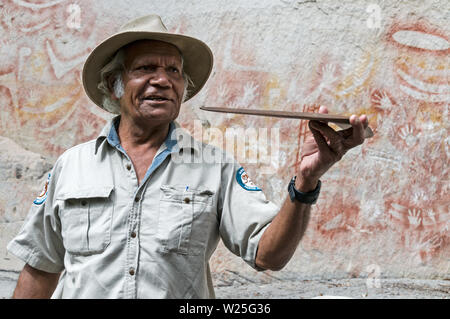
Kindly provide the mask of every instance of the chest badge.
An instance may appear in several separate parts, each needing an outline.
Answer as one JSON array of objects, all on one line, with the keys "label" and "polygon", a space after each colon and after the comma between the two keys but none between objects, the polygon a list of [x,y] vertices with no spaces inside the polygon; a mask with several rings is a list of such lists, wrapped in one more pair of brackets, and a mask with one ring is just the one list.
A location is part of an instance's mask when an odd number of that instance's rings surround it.
[{"label": "chest badge", "polygon": [[47,198],[48,190],[48,185],[50,181],[51,174],[49,172],[48,177],[42,190],[38,197],[33,201],[34,204],[39,205],[43,204]]},{"label": "chest badge", "polygon": [[243,167],[240,167],[236,174],[236,179],[239,185],[246,190],[251,191],[261,191],[261,189],[254,184],[251,180],[248,175],[245,171]]}]

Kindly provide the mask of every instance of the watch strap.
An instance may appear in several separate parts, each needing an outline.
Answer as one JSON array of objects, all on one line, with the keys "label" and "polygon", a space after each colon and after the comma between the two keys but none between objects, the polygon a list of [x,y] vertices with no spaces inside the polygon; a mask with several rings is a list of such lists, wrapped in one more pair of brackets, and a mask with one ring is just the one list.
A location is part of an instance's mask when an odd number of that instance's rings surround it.
[{"label": "watch strap", "polygon": [[321,185],[321,181],[319,180],[317,185],[315,189],[313,191],[309,192],[303,192],[299,191],[295,188],[295,184],[296,176],[294,176],[291,180],[288,186],[288,190],[291,201],[294,202],[294,200],[296,200],[302,203],[308,204],[312,204],[311,205],[316,203],[320,193]]}]

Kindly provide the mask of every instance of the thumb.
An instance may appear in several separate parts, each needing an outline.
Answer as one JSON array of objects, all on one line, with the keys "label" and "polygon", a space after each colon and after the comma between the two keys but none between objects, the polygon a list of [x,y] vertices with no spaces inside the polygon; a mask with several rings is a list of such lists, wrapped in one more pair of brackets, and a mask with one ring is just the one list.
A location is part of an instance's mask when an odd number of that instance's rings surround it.
[{"label": "thumb", "polygon": [[310,121],[308,124],[311,132],[312,132],[315,141],[316,141],[319,151],[325,151],[325,152],[329,151],[328,143],[327,142],[325,138],[317,128],[318,123],[315,121]]}]

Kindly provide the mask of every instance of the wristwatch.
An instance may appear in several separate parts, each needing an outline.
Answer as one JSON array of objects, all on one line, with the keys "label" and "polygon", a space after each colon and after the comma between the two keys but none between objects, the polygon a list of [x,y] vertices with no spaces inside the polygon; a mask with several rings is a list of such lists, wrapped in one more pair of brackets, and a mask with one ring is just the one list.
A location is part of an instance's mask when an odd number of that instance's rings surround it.
[{"label": "wristwatch", "polygon": [[315,189],[312,191],[307,193],[298,191],[295,187],[295,183],[296,177],[295,175],[291,180],[288,186],[288,190],[291,201],[294,202],[294,200],[296,200],[302,203],[309,204],[315,204],[319,196],[320,191],[321,187],[321,181],[319,180],[317,185]]}]

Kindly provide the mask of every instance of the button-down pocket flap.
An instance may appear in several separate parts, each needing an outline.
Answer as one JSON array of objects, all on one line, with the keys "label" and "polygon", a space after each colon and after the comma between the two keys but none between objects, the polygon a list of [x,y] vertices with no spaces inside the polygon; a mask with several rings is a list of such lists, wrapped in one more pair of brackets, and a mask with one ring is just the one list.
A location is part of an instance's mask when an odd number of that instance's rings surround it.
[{"label": "button-down pocket flap", "polygon": [[83,188],[71,189],[59,193],[56,198],[60,200],[76,199],[87,198],[108,198],[113,190],[113,186],[103,186],[99,187],[95,187]]},{"label": "button-down pocket flap", "polygon": [[[160,199],[164,201],[168,201],[181,202],[189,203],[190,201],[206,203],[211,206],[214,193],[213,191],[206,189],[192,189],[188,187],[184,186],[161,185],[161,195]],[[188,197],[189,201],[186,200]]]},{"label": "button-down pocket flap", "polygon": [[157,230],[157,238],[160,244],[160,251],[165,253],[170,252],[182,254],[197,255],[201,254],[205,248],[206,238],[202,235],[198,237],[198,232],[194,227],[201,228],[210,220],[208,212],[212,210],[214,192],[205,188],[201,187],[194,189],[187,185],[179,185],[161,185],[160,192],[159,215]]},{"label": "button-down pocket flap", "polygon": [[103,186],[92,187],[69,189],[61,191],[56,198],[65,202],[60,207],[60,212],[63,241],[66,251],[74,255],[90,255],[103,252],[110,243],[111,222],[114,207],[110,197],[113,187],[111,186]]}]

